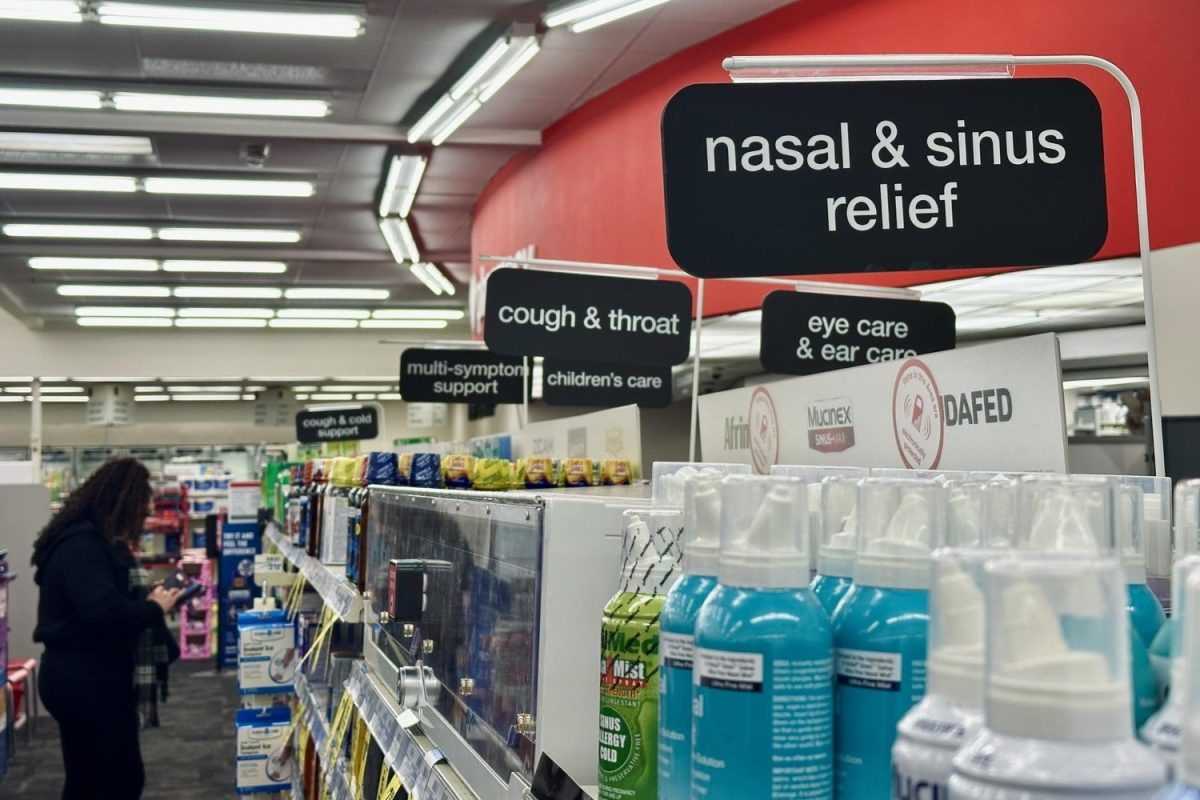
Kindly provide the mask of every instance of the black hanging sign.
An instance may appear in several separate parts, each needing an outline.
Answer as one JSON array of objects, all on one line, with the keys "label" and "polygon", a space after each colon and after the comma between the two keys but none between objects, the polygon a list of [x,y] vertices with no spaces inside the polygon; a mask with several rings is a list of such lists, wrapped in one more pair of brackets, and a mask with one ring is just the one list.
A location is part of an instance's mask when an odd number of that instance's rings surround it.
[{"label": "black hanging sign", "polygon": [[954,348],[956,341],[956,314],[946,303],[833,295],[778,290],[767,296],[763,304],[760,359],[766,371],[780,374],[805,375],[859,365],[902,360],[920,355]]},{"label": "black hanging sign", "polygon": [[652,408],[666,407],[672,400],[672,373],[670,367],[663,367],[609,364],[597,364],[546,359],[543,364],[542,392],[544,402],[549,405],[614,407],[632,404]]},{"label": "black hanging sign", "polygon": [[510,269],[496,269],[488,278],[486,296],[485,341],[491,351],[508,355],[539,355],[552,358],[576,359],[584,355],[590,362],[670,366],[687,360],[690,348],[692,297],[690,289],[680,282]]},{"label": "black hanging sign", "polygon": [[1094,256],[1106,240],[1107,215],[1101,116],[1098,100],[1084,84],[1067,78],[1026,78],[698,85],[683,88],[667,104],[662,121],[668,247],[677,264],[692,275],[706,278],[1080,263]]},{"label": "black hanging sign", "polygon": [[523,359],[499,356],[483,350],[465,350],[409,348],[402,353],[400,372],[400,392],[404,400],[410,402],[436,402],[481,404],[522,403],[526,394],[522,381],[525,371]]},{"label": "black hanging sign", "polygon": [[372,406],[342,408],[326,411],[301,411],[296,414],[296,432],[298,442],[302,444],[318,444],[326,442],[353,441],[365,440],[377,438],[379,434],[379,410]]}]

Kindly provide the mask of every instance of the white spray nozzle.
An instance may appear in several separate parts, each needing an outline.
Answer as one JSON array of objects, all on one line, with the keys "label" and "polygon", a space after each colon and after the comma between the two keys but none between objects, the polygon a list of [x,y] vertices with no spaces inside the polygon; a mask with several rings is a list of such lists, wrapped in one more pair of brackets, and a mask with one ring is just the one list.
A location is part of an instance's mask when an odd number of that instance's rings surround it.
[{"label": "white spray nozzle", "polygon": [[666,594],[675,573],[679,554],[678,537],[682,522],[682,513],[678,509],[648,509],[625,511],[623,577],[621,591],[654,594]]},{"label": "white spray nozzle", "polygon": [[685,490],[684,511],[685,516],[683,549],[684,569],[687,574],[716,576],[719,566],[720,538],[720,479],[710,476],[701,476],[689,482]]},{"label": "white spray nozzle", "polygon": [[1038,504],[1029,538],[1030,547],[1035,550],[1094,554],[1098,552],[1097,536],[1085,511],[1076,497],[1066,491],[1043,497]]},{"label": "white spray nozzle", "polygon": [[723,585],[763,589],[800,588],[808,584],[807,493],[805,483],[794,479],[733,476],[723,481],[721,502],[723,547],[720,558],[719,580]]},{"label": "white spray nozzle", "polygon": [[853,549],[856,543],[858,514],[857,507],[851,509],[850,513],[842,519],[840,529],[836,533],[832,533],[829,538],[829,545],[836,548]]},{"label": "white spray nozzle", "polygon": [[906,494],[889,522],[884,536],[871,542],[871,549],[877,553],[902,556],[922,556],[928,554],[931,542],[930,509],[927,497],[921,494]]},{"label": "white spray nozzle", "polygon": [[938,613],[937,626],[940,636],[940,644],[945,646],[968,647],[983,645],[984,617],[983,596],[971,575],[956,566],[949,566],[940,572],[934,589],[938,596]]}]

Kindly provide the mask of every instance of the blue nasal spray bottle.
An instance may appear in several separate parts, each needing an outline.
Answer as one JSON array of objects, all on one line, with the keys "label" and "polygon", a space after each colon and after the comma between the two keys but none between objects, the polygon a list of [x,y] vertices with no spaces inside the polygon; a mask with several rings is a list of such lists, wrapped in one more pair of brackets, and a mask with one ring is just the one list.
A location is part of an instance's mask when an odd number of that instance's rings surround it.
[{"label": "blue nasal spray bottle", "polygon": [[[1162,708],[1141,728],[1141,736],[1164,761],[1174,776],[1179,774],[1181,743],[1190,688],[1187,679],[1187,669],[1200,669],[1200,661],[1187,662],[1184,656],[1183,632],[1188,618],[1196,612],[1187,593],[1187,583],[1191,574],[1200,572],[1200,480],[1193,479],[1180,482],[1174,489],[1174,545],[1176,560],[1173,568],[1171,585],[1172,597],[1171,617],[1163,627],[1158,638],[1169,650],[1169,692]],[[1200,746],[1200,736],[1194,742]]]},{"label": "blue nasal spray bottle", "polygon": [[982,727],[985,624],[983,587],[985,564],[994,559],[1011,553],[1011,508],[1015,493],[1015,481],[1001,479],[989,481],[948,481],[944,491],[945,546],[933,552],[928,649],[928,684],[926,697],[901,720],[892,754],[892,800],[923,800],[948,797],[953,757]]},{"label": "blue nasal spray bottle", "polygon": [[698,800],[786,797],[795,800],[829,800],[833,790],[833,690],[832,635],[829,620],[808,586],[808,485],[801,480],[777,477],[731,476],[722,482],[719,584],[706,600],[698,618],[695,638],[692,798]]},{"label": "blue nasal spray bottle", "polygon": [[877,800],[891,796],[891,754],[899,721],[925,694],[930,557],[933,547],[942,539],[941,500],[942,484],[935,481],[871,477],[861,483],[858,510],[858,547],[854,568],[854,584],[838,606],[833,619],[835,650],[835,694],[838,712],[835,722],[835,796],[842,800]]},{"label": "blue nasal spray bottle", "polygon": [[1200,618],[1195,611],[1200,608],[1200,571],[1193,571],[1186,577],[1181,594],[1188,612],[1176,632],[1181,640],[1179,647],[1181,668],[1178,673],[1179,683],[1175,684],[1176,689],[1185,699],[1181,701],[1180,726],[1182,730],[1182,745],[1178,752],[1177,783],[1165,789],[1156,796],[1156,800],[1200,800]]}]

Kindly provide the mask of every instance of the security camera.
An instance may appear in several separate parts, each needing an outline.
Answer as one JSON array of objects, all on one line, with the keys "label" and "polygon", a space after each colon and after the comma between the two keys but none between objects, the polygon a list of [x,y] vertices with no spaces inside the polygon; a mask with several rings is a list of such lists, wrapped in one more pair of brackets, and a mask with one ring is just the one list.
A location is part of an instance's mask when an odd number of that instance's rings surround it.
[{"label": "security camera", "polygon": [[255,168],[262,168],[265,164],[270,155],[271,145],[268,143],[245,143],[241,146],[240,155],[242,160],[248,167]]}]

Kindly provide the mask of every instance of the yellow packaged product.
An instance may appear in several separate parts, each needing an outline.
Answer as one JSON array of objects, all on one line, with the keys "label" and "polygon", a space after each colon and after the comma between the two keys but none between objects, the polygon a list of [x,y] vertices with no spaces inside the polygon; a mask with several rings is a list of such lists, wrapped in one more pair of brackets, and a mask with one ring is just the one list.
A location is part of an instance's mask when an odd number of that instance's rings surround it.
[{"label": "yellow packaged product", "polygon": [[474,483],[475,465],[475,459],[469,455],[458,454],[445,456],[442,460],[442,470],[443,484],[447,488],[471,489]]},{"label": "yellow packaged product", "polygon": [[601,484],[606,486],[623,485],[628,485],[632,484],[633,474],[631,463],[627,460],[604,460],[601,466]]}]

